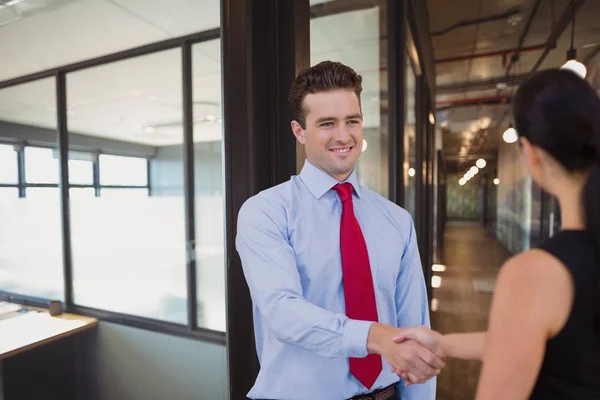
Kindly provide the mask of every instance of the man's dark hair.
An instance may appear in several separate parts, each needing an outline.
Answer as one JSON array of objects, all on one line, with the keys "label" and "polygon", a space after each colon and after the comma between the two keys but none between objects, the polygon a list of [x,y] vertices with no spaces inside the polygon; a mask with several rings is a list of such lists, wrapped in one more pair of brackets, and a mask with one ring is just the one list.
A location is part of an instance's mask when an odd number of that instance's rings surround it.
[{"label": "man's dark hair", "polygon": [[345,89],[354,91],[360,103],[360,97],[362,90],[362,77],[351,68],[339,62],[324,61],[316,65],[305,69],[301,71],[293,82],[289,95],[289,99],[294,109],[294,116],[303,128],[306,128],[306,111],[303,107],[303,102],[307,94],[311,94],[338,89]]}]

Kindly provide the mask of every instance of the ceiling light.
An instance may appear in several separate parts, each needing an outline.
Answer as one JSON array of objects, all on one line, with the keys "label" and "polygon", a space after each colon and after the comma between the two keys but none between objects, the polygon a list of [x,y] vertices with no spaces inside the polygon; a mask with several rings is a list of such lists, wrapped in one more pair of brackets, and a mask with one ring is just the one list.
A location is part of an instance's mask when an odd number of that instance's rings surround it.
[{"label": "ceiling light", "polygon": [[463,186],[466,184],[467,181],[464,177],[460,179],[459,182],[460,185]]},{"label": "ceiling light", "polygon": [[432,271],[437,272],[445,272],[446,270],[446,266],[441,264],[433,264],[432,267]]},{"label": "ceiling light", "polygon": [[475,166],[473,166],[472,168],[471,166],[470,172],[474,175],[478,173],[479,172],[479,168]]},{"label": "ceiling light", "polygon": [[439,127],[443,129],[448,127],[448,123],[447,121],[443,121],[440,125],[441,126]]},{"label": "ceiling light", "polygon": [[410,177],[414,177],[416,173],[415,169],[413,168],[409,168],[408,173],[408,174]]},{"label": "ceiling light", "polygon": [[368,145],[367,141],[363,138],[362,149],[361,151],[363,152],[367,150]]},{"label": "ceiling light", "polygon": [[512,127],[510,127],[504,132],[503,136],[503,140],[507,143],[515,143],[518,139],[518,134],[516,130]]},{"label": "ceiling light", "polygon": [[491,123],[491,118],[489,117],[482,117],[479,122],[479,125],[481,129],[488,129]]},{"label": "ceiling light", "polygon": [[429,116],[429,120],[432,125],[435,124],[435,117],[432,111],[431,113],[430,111]]},{"label": "ceiling light", "polygon": [[495,186],[496,185],[499,185],[500,181],[498,178],[495,178],[493,182]]},{"label": "ceiling light", "polygon": [[476,165],[479,169],[484,169],[487,164],[485,160],[481,158],[477,160]]},{"label": "ceiling light", "polygon": [[571,70],[582,78],[585,78],[587,73],[586,66],[576,60],[576,50],[574,46],[575,22],[575,13],[573,13],[571,26],[572,30],[571,35],[571,44],[570,48],[567,52],[567,62],[560,68],[562,69]]},{"label": "ceiling light", "polygon": [[585,65],[575,59],[569,59],[560,69],[570,70],[575,73],[582,78],[585,78],[587,73],[587,69],[586,69]]},{"label": "ceiling light", "polygon": [[519,14],[518,14],[510,16],[507,20],[507,23],[511,25],[511,26],[515,26],[522,22],[523,17]]},{"label": "ceiling light", "polygon": [[442,283],[442,277],[440,276],[434,275],[433,277],[432,275],[431,286],[434,288],[440,288]]}]

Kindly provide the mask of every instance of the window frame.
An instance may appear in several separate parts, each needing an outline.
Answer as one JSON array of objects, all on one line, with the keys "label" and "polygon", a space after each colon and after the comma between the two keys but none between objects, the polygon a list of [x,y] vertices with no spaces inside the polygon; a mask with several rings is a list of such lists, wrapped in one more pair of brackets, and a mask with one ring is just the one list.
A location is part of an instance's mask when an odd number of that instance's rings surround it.
[{"label": "window frame", "polygon": [[[194,210],[195,204],[194,173],[192,73],[192,45],[221,38],[221,27],[200,32],[154,43],[92,59],[46,70],[0,82],[0,90],[6,88],[47,78],[54,77],[56,85],[57,147],[23,141],[18,160],[19,180],[18,184],[0,184],[0,187],[15,187],[19,189],[19,197],[24,198],[28,187],[55,187],[60,189],[65,299],[63,306],[65,311],[93,317],[103,320],[143,329],[224,345],[226,341],[225,333],[197,326],[196,268],[193,242],[195,242]],[[146,156],[147,162],[147,185],[100,185],[100,173],[97,156],[93,164],[93,184],[70,184],[68,170],[69,150],[83,151],[69,146],[69,134],[67,124],[66,79],[69,73],[177,48],[181,49],[182,59],[182,77],[183,105],[185,206],[187,262],[186,264],[188,323],[184,325],[160,320],[87,307],[75,304],[73,298],[72,260],[69,202],[69,188],[94,188],[96,197],[101,196],[101,188],[122,189],[147,189],[148,195],[152,195],[150,176],[150,159]],[[58,184],[37,183],[25,183],[24,146],[52,148],[59,151],[59,177]],[[47,307],[50,300],[12,293],[0,290],[0,300],[41,307]],[[137,156],[102,151],[102,154],[125,156]],[[7,144],[16,145],[11,140]],[[94,148],[87,151],[94,153]]]}]

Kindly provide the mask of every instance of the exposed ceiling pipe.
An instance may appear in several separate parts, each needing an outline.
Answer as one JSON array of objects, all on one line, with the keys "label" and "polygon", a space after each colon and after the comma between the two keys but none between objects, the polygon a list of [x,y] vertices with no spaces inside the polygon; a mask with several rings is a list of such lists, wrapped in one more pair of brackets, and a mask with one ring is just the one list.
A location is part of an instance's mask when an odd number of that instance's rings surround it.
[{"label": "exposed ceiling pipe", "polygon": [[509,63],[506,68],[505,76],[508,77],[513,66],[515,62],[519,60],[520,53],[524,51],[523,45],[526,37],[528,34],[531,27],[532,22],[538,10],[542,0],[537,0],[528,19],[523,31],[519,39],[517,47],[517,51],[512,55]]},{"label": "exposed ceiling pipe", "polygon": [[451,84],[439,85],[436,88],[436,93],[440,94],[443,93],[462,92],[466,90],[476,90],[497,89],[499,84],[505,84],[507,87],[519,85],[527,79],[528,74],[524,74],[520,75],[516,75],[507,77],[503,76],[481,80],[460,82]]},{"label": "exposed ceiling pipe", "polygon": [[484,58],[497,56],[501,56],[505,57],[510,54],[521,52],[526,52],[543,50],[545,47],[545,42],[537,45],[524,47],[525,48],[513,48],[502,50],[479,53],[466,55],[456,56],[438,59],[434,61],[437,64],[453,62],[462,61],[479,58]]},{"label": "exposed ceiling pipe", "polygon": [[557,41],[571,21],[573,16],[578,12],[581,7],[585,2],[585,0],[576,0],[569,3],[569,4],[553,28],[546,41],[545,48],[542,54],[530,72],[531,75],[537,71],[549,53],[556,45]]},{"label": "exposed ceiling pipe", "polygon": [[441,111],[445,109],[457,107],[462,107],[476,105],[493,105],[510,103],[511,97],[504,95],[494,96],[472,98],[444,101],[440,101],[436,103],[436,107],[437,111]]},{"label": "exposed ceiling pipe", "polygon": [[483,23],[506,19],[512,16],[520,13],[520,8],[514,8],[506,12],[485,17],[469,20],[464,20],[456,23],[442,30],[436,31],[430,33],[431,36],[439,36],[447,33],[458,28],[476,25]]}]

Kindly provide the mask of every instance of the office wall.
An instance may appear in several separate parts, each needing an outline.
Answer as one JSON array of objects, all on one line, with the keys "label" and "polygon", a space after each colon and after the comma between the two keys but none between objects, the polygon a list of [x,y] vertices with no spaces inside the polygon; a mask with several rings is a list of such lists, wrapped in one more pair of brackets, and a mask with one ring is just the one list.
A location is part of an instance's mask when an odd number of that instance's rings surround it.
[{"label": "office wall", "polygon": [[88,400],[154,400],[175,399],[180,400],[227,399],[227,383],[226,350],[223,346],[153,332],[100,321],[97,331],[91,335],[81,336],[79,345],[85,350],[78,357],[78,374],[77,378],[78,398]]}]

